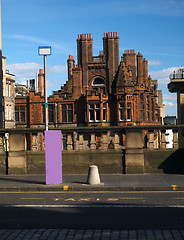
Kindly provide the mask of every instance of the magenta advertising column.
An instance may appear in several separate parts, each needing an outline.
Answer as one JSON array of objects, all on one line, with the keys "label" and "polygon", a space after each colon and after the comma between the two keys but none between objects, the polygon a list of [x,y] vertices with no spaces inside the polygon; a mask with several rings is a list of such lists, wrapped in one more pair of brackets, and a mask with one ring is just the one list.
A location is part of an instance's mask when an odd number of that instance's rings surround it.
[{"label": "magenta advertising column", "polygon": [[62,159],[61,140],[61,131],[52,131],[48,130],[50,131],[45,131],[45,159],[46,179],[46,184],[57,184],[62,183]]}]

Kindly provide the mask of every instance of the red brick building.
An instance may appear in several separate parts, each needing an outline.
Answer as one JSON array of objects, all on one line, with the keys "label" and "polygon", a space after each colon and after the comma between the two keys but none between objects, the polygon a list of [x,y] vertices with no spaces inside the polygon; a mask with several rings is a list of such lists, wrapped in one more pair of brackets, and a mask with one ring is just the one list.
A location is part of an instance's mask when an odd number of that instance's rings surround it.
[{"label": "red brick building", "polygon": [[[150,76],[148,76],[148,62],[140,53],[136,54],[134,50],[126,50],[119,61],[119,38],[117,33],[112,32],[110,33],[105,33],[103,39],[103,49],[98,56],[93,56],[93,40],[90,34],[82,34],[78,35],[77,44],[77,65],[72,55],[69,55],[68,64],[68,80],[64,86],[59,91],[55,91],[52,96],[48,96],[49,118],[49,124],[56,127],[71,126],[111,126],[134,125],[150,124],[151,125],[160,123],[160,108],[157,103],[157,97],[155,87]],[[43,71],[40,69],[38,92],[34,91],[29,91],[28,96],[16,97],[16,101],[15,114],[17,127],[40,127],[44,125],[45,118],[44,115],[44,78]]]}]

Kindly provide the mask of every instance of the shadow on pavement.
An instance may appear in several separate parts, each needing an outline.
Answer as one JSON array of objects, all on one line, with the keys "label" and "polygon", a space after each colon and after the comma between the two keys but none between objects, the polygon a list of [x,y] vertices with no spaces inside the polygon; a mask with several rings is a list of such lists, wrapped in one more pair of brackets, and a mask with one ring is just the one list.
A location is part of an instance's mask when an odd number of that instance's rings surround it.
[{"label": "shadow on pavement", "polygon": [[170,155],[164,162],[159,165],[158,169],[163,169],[163,172],[167,174],[184,174],[184,148],[180,148]]},{"label": "shadow on pavement", "polygon": [[0,207],[1,216],[4,216],[0,220],[0,229],[10,229],[14,228],[27,229],[39,228],[66,229],[124,229],[128,230],[147,229],[184,229],[184,209],[182,208],[142,206],[138,205],[133,206],[128,204],[119,206],[117,205],[99,204],[103,207],[95,206],[96,203],[92,203],[86,207],[80,207],[80,205],[76,207],[52,207],[48,208],[30,207]]},{"label": "shadow on pavement", "polygon": [[21,179],[17,177],[15,178],[10,177],[12,178],[6,177],[2,176],[4,177],[0,177],[0,181],[11,182],[25,183],[32,184],[44,184],[45,186],[45,180],[41,181],[35,180]]}]

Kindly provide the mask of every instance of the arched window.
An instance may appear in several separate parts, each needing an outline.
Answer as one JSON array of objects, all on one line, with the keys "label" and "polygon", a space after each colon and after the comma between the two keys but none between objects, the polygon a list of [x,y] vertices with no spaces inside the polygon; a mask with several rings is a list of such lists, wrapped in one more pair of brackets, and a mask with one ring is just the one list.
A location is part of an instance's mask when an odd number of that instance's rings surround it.
[{"label": "arched window", "polygon": [[101,78],[98,77],[94,79],[92,85],[93,86],[104,86],[105,85],[105,81]]}]

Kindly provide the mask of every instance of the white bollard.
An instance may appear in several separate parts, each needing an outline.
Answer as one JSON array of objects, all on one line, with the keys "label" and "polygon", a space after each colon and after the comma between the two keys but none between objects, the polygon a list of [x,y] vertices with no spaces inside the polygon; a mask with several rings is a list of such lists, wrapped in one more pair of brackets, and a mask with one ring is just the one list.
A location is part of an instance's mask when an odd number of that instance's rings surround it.
[{"label": "white bollard", "polygon": [[87,179],[87,183],[91,185],[95,185],[100,184],[100,178],[98,170],[98,167],[95,165],[91,165],[90,167],[89,165],[89,170]]}]

